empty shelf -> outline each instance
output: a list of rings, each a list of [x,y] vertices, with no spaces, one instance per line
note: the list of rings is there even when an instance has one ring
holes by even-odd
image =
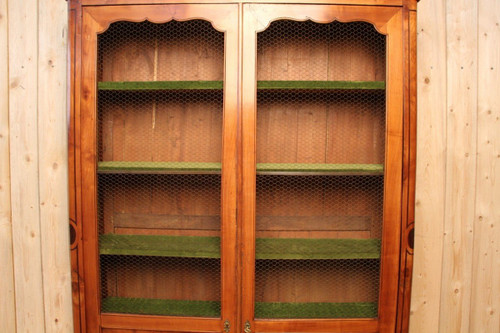
[[[257,86],[258,90],[289,90],[293,89],[300,90],[385,90],[385,81],[258,81]]]
[[[256,259],[283,259],[287,260],[294,259],[302,260],[311,259],[380,259],[380,240],[376,239],[315,239],[259,238],[256,241]],[[99,247],[101,255],[127,255],[150,256],[205,258],[220,258],[220,237],[180,236],[142,235],[128,235],[104,234],[99,237]]]
[[[349,175],[364,174],[374,175],[383,174],[383,164],[320,164],[298,163],[257,163],[257,173],[260,174],[299,174],[303,173],[312,174],[345,174]]]
[[[188,174],[205,173],[218,174],[221,170],[221,164],[216,162],[147,162],[139,161],[135,162],[125,161],[105,161],[103,162],[98,162],[98,173],[157,173],[161,174],[178,173],[190,173]]]
[[[304,302],[300,303],[264,302],[257,302],[255,306],[255,318],[275,319],[296,318],[301,318],[305,319],[310,318],[372,318],[377,317],[377,303],[367,302],[337,303],[310,303]]]
[[[161,315],[180,316],[203,317],[220,317],[220,302],[214,301],[177,300],[154,299],[136,298],[107,297],[102,300],[102,311],[110,313],[123,313],[138,314]]]
[[[256,241],[256,259],[380,259],[380,240],[376,239],[303,239],[281,238],[258,238]]]
[[[221,172],[221,163],[213,162],[159,162],[131,161],[104,161],[98,163],[98,173],[158,173],[162,174],[177,173],[212,173],[216,174]],[[383,164],[319,164],[297,163],[257,163],[256,170],[258,174],[306,175],[304,174],[331,175],[379,175],[383,174]]]
[[[121,81],[106,81],[104,82],[98,82],[98,90],[134,91],[151,90],[218,90],[223,89],[223,81]]]
[[[220,258],[220,237],[214,237],[176,236],[150,235],[128,235],[104,234],[99,236],[99,250],[101,255],[126,255],[149,256],[178,257],[201,258]]]
[[[255,318],[271,319],[298,318],[371,318],[377,317],[377,304],[373,302],[329,303],[305,303],[257,302],[255,306]],[[108,297],[102,300],[102,311],[108,313],[120,313],[139,314],[181,316],[204,317],[216,317],[220,316],[220,302],[216,301],[174,300],[135,298]]]

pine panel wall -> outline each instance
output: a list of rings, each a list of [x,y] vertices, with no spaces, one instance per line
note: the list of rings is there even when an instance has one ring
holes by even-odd
[[[72,308],[69,252],[68,211],[67,132],[67,3],[62,0],[0,0],[0,257],[0,332],[72,332]]]
[[[500,202],[500,102],[498,97],[500,84],[500,3],[496,0],[420,0],[418,10],[418,129],[415,255],[410,326],[410,332],[471,332],[500,332]]]
[[[496,0],[421,0],[418,6],[418,136],[415,257],[410,325],[411,333],[454,332],[500,332],[500,164],[500,101],[498,97],[500,84],[500,2]],[[67,120],[67,4],[64,0],[0,0],[0,258],[0,320],[2,332],[72,332],[68,225]]]

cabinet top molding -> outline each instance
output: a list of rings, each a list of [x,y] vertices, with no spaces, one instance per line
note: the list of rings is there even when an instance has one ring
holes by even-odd
[[[320,4],[356,5],[368,5],[391,6],[406,6],[411,10],[416,10],[416,5],[419,0],[315,0],[311,1],[299,0],[270,0],[266,1],[260,0],[204,0],[203,3],[220,4],[228,4],[233,3],[237,4],[242,3],[282,3],[286,4],[297,3]],[[200,1],[192,0],[174,0],[176,1],[168,0],[68,0],[75,4],[80,3],[85,6],[88,5],[125,5],[148,4],[181,4],[200,3]]]

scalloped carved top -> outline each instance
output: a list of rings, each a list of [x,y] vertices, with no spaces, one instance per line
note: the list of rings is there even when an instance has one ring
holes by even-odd
[[[112,23],[120,21],[139,22],[148,21],[154,23],[166,23],[172,20],[183,21],[198,19],[209,21],[216,30],[222,32],[238,28],[234,24],[235,19],[233,15],[229,15],[237,5],[232,6],[202,5],[193,4],[188,6],[182,5],[165,5],[157,6],[152,10],[151,6],[122,6],[100,7],[92,7],[84,8],[84,13],[88,14],[94,21],[97,26],[95,30],[98,33],[102,33],[107,30]]]
[[[257,32],[263,31],[268,28],[273,21],[284,19],[299,21],[305,21],[310,20],[317,23],[329,23],[336,21],[345,23],[350,22],[359,21],[371,23],[380,34],[387,34],[387,23],[393,16],[399,12],[399,9],[390,7],[380,8],[376,11],[368,7],[360,7],[354,6],[350,7],[330,6],[308,5],[303,5],[299,7],[293,6],[284,7],[283,5],[268,5],[268,7],[281,7],[281,12],[285,13],[278,17],[272,14],[274,10],[263,11],[261,6],[257,5],[249,4],[246,8],[250,14],[248,16],[253,20],[257,28]]]

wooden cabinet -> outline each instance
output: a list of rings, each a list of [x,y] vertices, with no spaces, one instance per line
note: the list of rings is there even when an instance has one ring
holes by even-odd
[[[156,3],[152,1],[88,0],[70,2],[72,85],[70,137],[72,248],[75,313],[77,332],[406,332],[411,279],[415,149],[415,3],[411,1],[318,1],[318,5],[297,1],[262,3],[254,1]]]

